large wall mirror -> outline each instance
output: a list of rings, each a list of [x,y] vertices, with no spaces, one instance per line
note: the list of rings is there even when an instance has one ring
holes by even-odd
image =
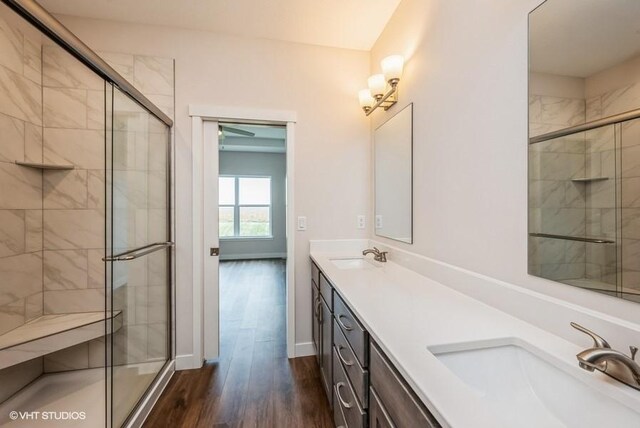
[[[374,137],[375,177],[375,231],[376,235],[412,244],[412,155],[413,133],[412,123],[414,106],[410,104],[375,130]]]
[[[627,299],[640,302],[640,0],[547,0],[529,15],[529,274]]]

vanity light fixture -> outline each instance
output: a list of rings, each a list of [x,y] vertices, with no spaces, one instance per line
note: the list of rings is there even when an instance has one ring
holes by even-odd
[[[368,117],[376,108],[381,107],[386,111],[397,102],[397,86],[403,70],[404,62],[404,58],[400,55],[394,55],[384,58],[381,62],[382,73],[373,75],[368,78],[368,89],[364,89],[358,92],[360,105]]]

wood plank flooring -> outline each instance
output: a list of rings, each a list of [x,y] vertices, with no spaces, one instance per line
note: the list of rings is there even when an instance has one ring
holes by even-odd
[[[332,414],[321,383],[319,369],[313,356],[288,360],[286,355],[285,262],[281,260],[256,260],[252,261],[221,261],[220,266],[220,327],[220,359],[206,362],[202,369],[176,372],[146,421],[145,428],[166,427],[178,428],[210,427],[333,427]]]

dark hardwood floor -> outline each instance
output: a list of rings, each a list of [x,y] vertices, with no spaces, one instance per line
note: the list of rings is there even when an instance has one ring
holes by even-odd
[[[176,372],[146,421],[145,427],[333,427],[331,411],[321,383],[319,369],[313,356],[288,360],[286,355],[285,264],[284,260],[258,260],[254,261],[229,261],[220,263],[220,359],[206,362],[202,369]]]

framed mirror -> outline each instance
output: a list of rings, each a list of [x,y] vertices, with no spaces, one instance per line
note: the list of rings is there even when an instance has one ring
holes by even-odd
[[[413,105],[409,104],[376,129],[374,133],[374,142],[375,208],[375,235],[411,244],[413,240],[413,183],[412,179],[413,173],[412,155],[413,149]]]
[[[640,0],[547,0],[529,14],[529,140],[528,144],[529,174],[529,274],[640,302]]]

